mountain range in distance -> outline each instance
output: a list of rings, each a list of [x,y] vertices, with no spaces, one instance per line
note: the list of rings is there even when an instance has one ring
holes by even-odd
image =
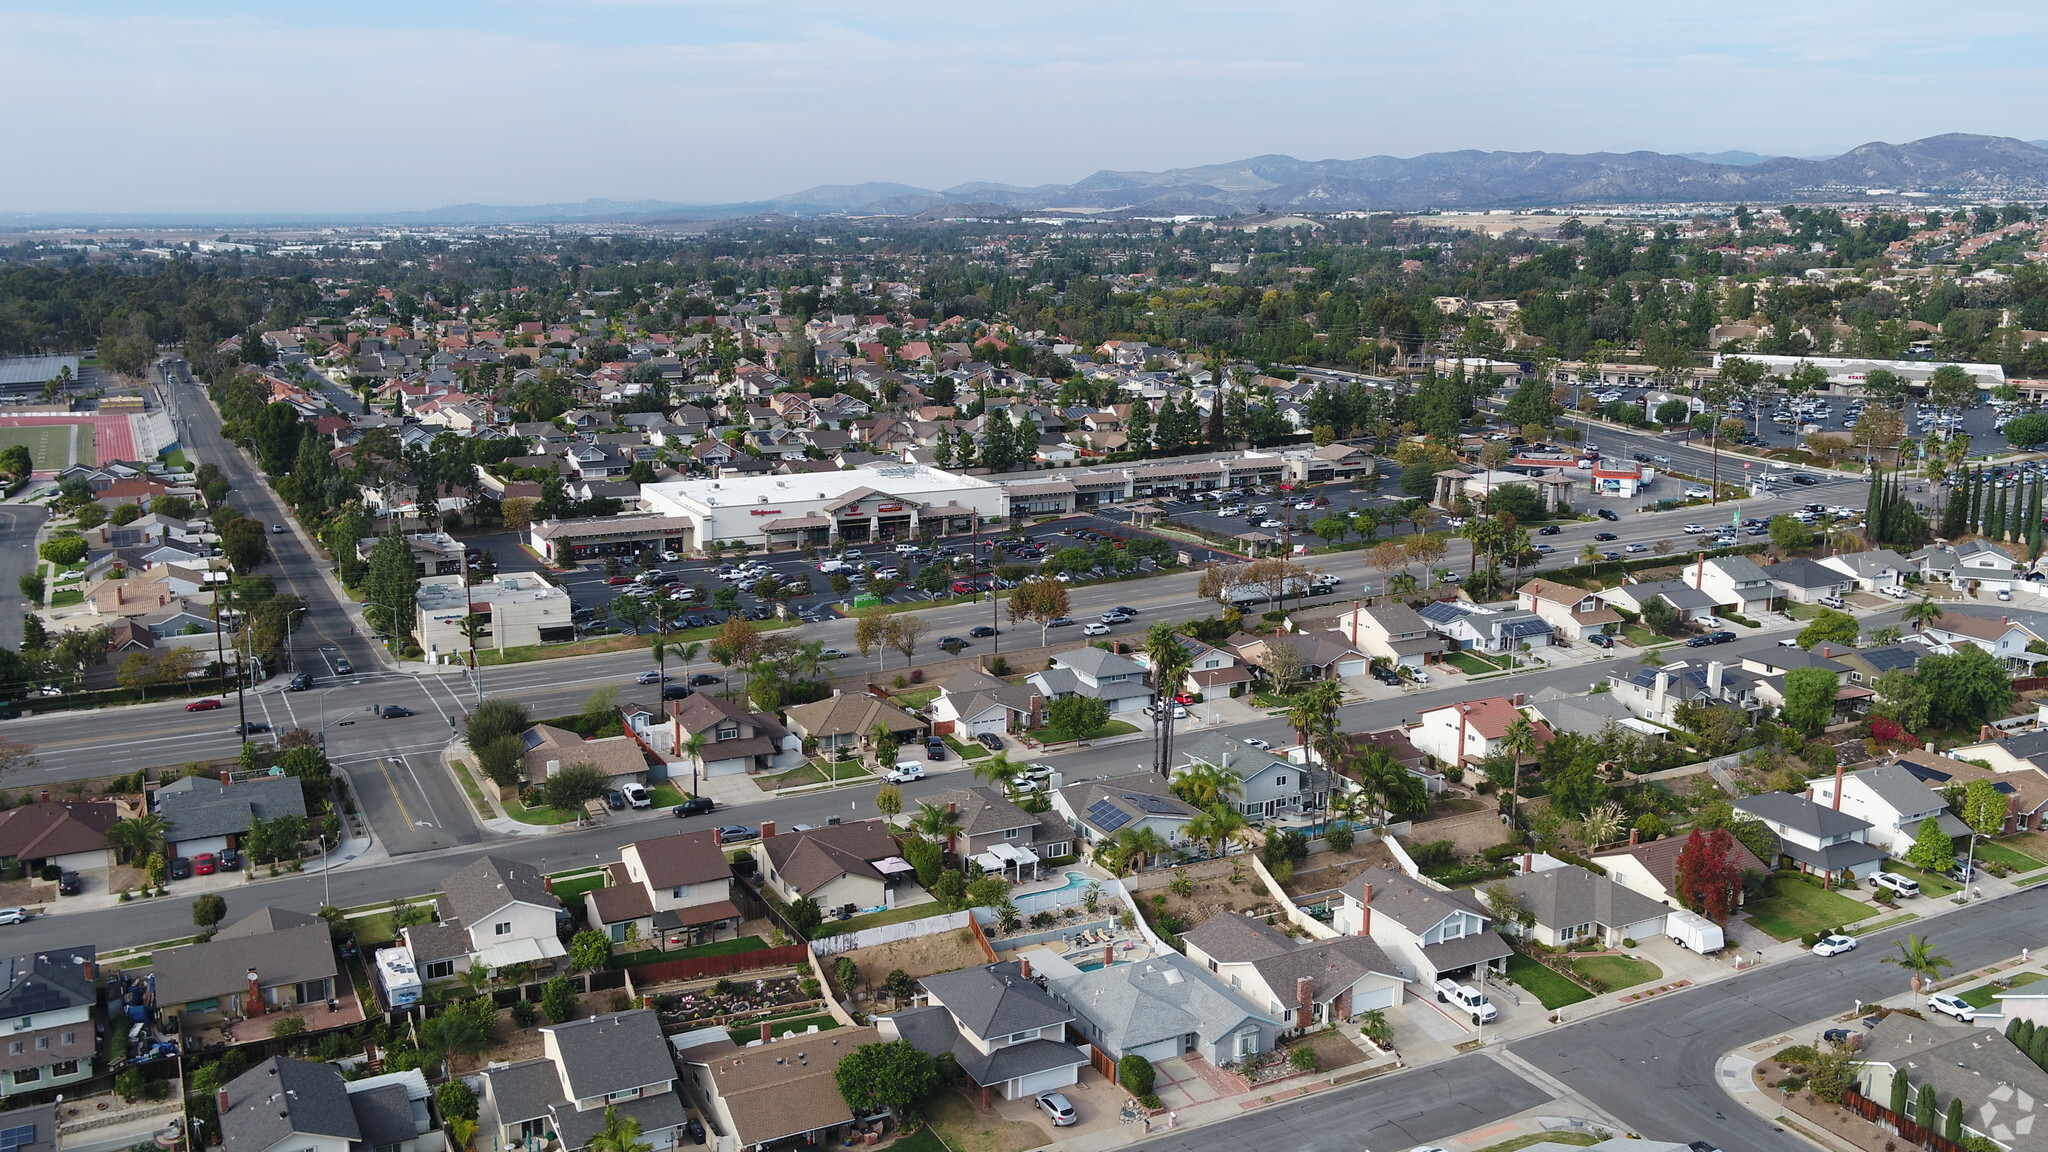
[[[1305,161],[1280,154],[1156,172],[1101,170],[1075,183],[1029,187],[976,181],[941,190],[884,182],[820,186],[766,200],[718,204],[603,199],[535,205],[458,204],[429,210],[350,214],[254,213],[207,215],[203,213],[0,213],[0,227],[378,224],[430,227],[529,224],[703,225],[742,218],[906,217],[932,219],[1050,214],[1064,216],[1220,216],[1256,212],[1423,211],[1617,204],[1839,201],[1880,193],[1990,199],[2048,197],[2048,142],[1954,132],[1899,144],[1873,142],[1825,159],[1771,156],[1745,151],[1675,154],[1645,151],[1582,154],[1467,150],[1398,157]]]

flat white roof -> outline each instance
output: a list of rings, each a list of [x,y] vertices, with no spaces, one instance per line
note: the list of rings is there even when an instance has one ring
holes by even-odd
[[[891,495],[913,498],[947,495],[965,490],[995,489],[999,486],[985,480],[922,465],[894,464],[791,476],[764,475],[713,480],[685,480],[642,485],[642,499],[655,509],[714,508],[738,508],[766,502],[834,500],[863,487]]]

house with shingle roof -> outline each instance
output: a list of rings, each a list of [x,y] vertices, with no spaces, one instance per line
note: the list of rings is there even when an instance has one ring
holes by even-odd
[[[616,784],[623,781],[644,782],[649,778],[649,764],[640,744],[626,736],[588,740],[576,733],[547,724],[535,724],[522,735],[525,747],[521,758],[525,779],[531,783],[543,783],[565,767],[581,763],[593,764]]]
[[[2028,650],[2028,645],[2044,638],[2014,617],[2000,615],[1995,619],[1959,610],[1945,610],[1935,620],[1925,625],[1920,636],[1940,648],[1952,652],[1966,644],[1975,646],[2015,667],[2031,663],[2035,657]]]
[[[1917,563],[1922,580],[1948,583],[1962,590],[1978,589],[1996,591],[2012,591],[2017,581],[2017,563],[2005,549],[1989,540],[1976,539],[1964,541],[1953,546],[1931,545],[1912,554],[1909,559]]]
[[[1149,829],[1171,847],[1178,848],[1188,844],[1187,825],[1200,811],[1173,795],[1165,784],[1148,777],[1123,777],[1105,781],[1084,781],[1066,785],[1052,794],[1053,811],[1068,823],[1083,844],[1093,846],[1112,837],[1125,827]]]
[[[720,934],[735,931],[742,917],[733,899],[731,867],[713,831],[679,833],[630,843],[620,849],[620,860],[605,867],[605,884],[584,894],[587,921],[619,945],[631,935],[662,948],[694,945],[718,939]]]
[[[1049,668],[1027,676],[1027,683],[1048,701],[1079,695],[1105,701],[1111,713],[1140,711],[1153,701],[1153,692],[1146,682],[1147,671],[1144,665],[1129,657],[1100,648],[1088,646],[1054,654]]]
[[[1058,857],[1072,854],[1073,832],[1054,813],[1034,814],[1022,808],[993,787],[978,785],[936,792],[920,801],[957,813],[961,826],[954,845],[962,858],[979,856],[1001,846],[1030,849],[1037,857]]]
[[[287,815],[306,816],[301,782],[290,776],[259,776],[235,780],[224,771],[219,779],[191,775],[160,787],[150,798],[156,813],[167,821],[166,844],[172,855],[188,857],[238,846],[250,827],[252,819],[274,820]]]
[[[1205,967],[1254,1006],[1301,1029],[1351,1020],[1360,1012],[1396,1007],[1401,1001],[1404,982],[1397,964],[1369,937],[1352,935],[1323,939],[1294,938],[1269,923],[1237,911],[1223,911],[1186,932],[1182,938],[1188,958]]]
[[[802,740],[814,742],[819,753],[830,754],[842,748],[866,750],[878,725],[884,727],[902,744],[923,733],[927,727],[925,721],[869,692],[847,693],[834,689],[832,695],[824,699],[786,707],[784,714],[789,730]]]
[[[424,981],[465,971],[474,961],[494,970],[517,965],[559,960],[567,954],[558,934],[565,913],[546,881],[534,865],[486,854],[446,878],[438,901],[439,923],[405,928],[404,937]]]
[[[109,863],[106,831],[122,817],[122,806],[113,801],[44,801],[0,811],[0,863],[15,862],[31,873],[53,865],[61,870],[104,869]]]
[[[603,1131],[608,1109],[639,1122],[640,1139],[658,1152],[679,1144],[687,1114],[675,1088],[678,1073],[654,1010],[642,1009],[542,1025],[543,1056],[484,1069],[478,1126],[502,1147],[523,1147],[552,1134],[567,1152],[586,1147]]]
[[[1610,631],[1623,621],[1619,614],[1602,603],[1597,596],[1582,589],[1538,578],[1528,581],[1517,592],[1520,609],[1534,614],[1549,624],[1556,635],[1572,642],[1592,634]]]
[[[707,1123],[718,1133],[719,1147],[756,1148],[782,1145],[836,1147],[855,1119],[837,1088],[834,1073],[842,1058],[863,1046],[884,1041],[876,1026],[837,1029],[744,1048],[725,1038],[685,1049],[674,1057],[693,1099],[705,1108]]]
[[[1367,675],[1368,657],[1349,642],[1347,634],[1332,630],[1281,634],[1270,637],[1239,634],[1231,638],[1230,647],[1248,664],[1263,671],[1273,657],[1275,644],[1291,648],[1298,665],[1298,677],[1310,680],[1329,680]]]
[[[753,773],[791,766],[802,757],[802,741],[768,713],[748,711],[742,703],[715,694],[699,692],[668,705],[667,753],[683,757],[683,745],[693,734],[702,733],[708,740],[700,755],[698,769],[707,776]]]
[[[1271,1050],[1285,1021],[1254,1009],[1203,966],[1178,953],[1169,952],[1150,959],[1083,971],[1055,956],[1042,960],[1048,991],[1075,1015],[1073,1028],[1110,1064],[1128,1054],[1154,1061],[1195,1054],[1220,1067]]]
[[[1548,647],[1555,637],[1555,629],[1541,614],[1523,609],[1502,611],[1463,601],[1439,600],[1425,605],[1418,613],[1453,650],[1473,649],[1495,653],[1520,651],[1524,645],[1531,648]]]
[[[1780,865],[1787,861],[1797,869],[1835,880],[1848,873],[1862,879],[1879,868],[1887,852],[1868,842],[1869,821],[1815,802],[1809,796],[1770,791],[1735,800],[1733,808],[1762,822],[1775,836]]]
[[[1639,614],[1652,599],[1661,599],[1672,608],[1680,621],[1689,621],[1712,614],[1718,605],[1713,594],[1693,587],[1680,580],[1665,580],[1650,582],[1627,583],[1593,593],[1605,604]]]
[[[1845,774],[1840,778],[1841,796],[1839,805],[1835,804],[1836,777],[1819,777],[1808,783],[1807,793],[1816,803],[1836,809],[1870,823],[1867,841],[1901,857],[1914,846],[1922,821],[1933,818],[1944,834],[1952,838],[1967,835],[1970,829],[1948,809],[1945,798],[1898,764],[1893,763]]]
[[[1844,571],[1801,558],[1793,558],[1778,562],[1764,569],[1771,581],[1789,601],[1804,604],[1815,603],[1825,598],[1839,598],[1854,588],[1854,578]]]
[[[1962,1100],[1963,1132],[2012,1149],[2040,1147],[2032,1139],[2048,1129],[2048,1075],[1998,1030],[1976,1023],[1966,1024],[1933,1015],[1891,1013],[1862,1034],[1855,1065],[1858,1090],[1875,1101],[1888,1099],[1894,1077],[1903,1070],[1914,1095],[1927,1085],[1941,1101]],[[2000,1003],[2025,995],[2017,991],[2000,996]]]
[[[150,963],[159,1007],[179,1006],[185,1016],[198,1018],[257,1015],[251,1009],[258,997],[266,1011],[335,999],[340,971],[326,920],[311,915],[265,907],[218,931],[210,940],[156,951]]]
[[[1372,660],[1383,662],[1395,667],[1422,668],[1445,649],[1446,641],[1434,631],[1429,621],[1404,604],[1391,600],[1385,604],[1348,610],[1338,617],[1336,628],[1347,637],[1352,645]]]
[[[229,1082],[222,1090],[217,1133],[224,1152],[416,1152],[433,1128],[425,1076],[416,1070],[347,1080],[338,1066],[278,1056],[265,1061]]]
[[[1655,840],[1641,841],[1633,837],[1628,845],[1594,853],[1591,858],[1606,868],[1609,879],[1631,891],[1673,908],[1684,908],[1686,904],[1678,897],[1677,874],[1677,856],[1684,850],[1688,836],[1669,836]],[[1770,869],[1739,840],[1734,840],[1728,857],[1738,871],[1765,874]],[[1741,903],[1743,896],[1738,891],[1737,902]]]
[[[1986,779],[2007,801],[2008,814],[2004,832],[2048,831],[2048,770],[2029,759],[2012,760],[1998,744],[1982,744],[1954,749],[1955,757],[1914,749],[1897,755],[1894,762],[1924,786],[1940,796],[1953,786],[1966,786],[1977,779]],[[1962,760],[1962,755],[1993,764],[1992,769]],[[2028,735],[2048,736],[2048,732]]]
[[[1067,1027],[1076,1018],[1073,1011],[1050,996],[1035,979],[1030,959],[989,964],[930,976],[918,981],[930,1005],[880,1018],[877,1023],[883,1038],[901,1038],[930,1055],[951,1055],[968,1078],[980,1088],[984,1104],[996,1095],[1007,1100],[1027,1099],[1039,1093],[1074,1086],[1089,1058],[1079,1049],[1065,1042]]]
[[[1030,684],[1013,684],[988,675],[977,668],[968,668],[949,677],[930,706],[934,732],[969,739],[984,734],[1003,735],[1012,731],[1028,730],[1039,726],[1044,699]]]
[[[1172,769],[1175,776],[1200,766],[1220,768],[1236,775],[1240,784],[1233,805],[1250,820],[1267,820],[1323,809],[1329,784],[1326,776],[1304,765],[1220,732],[1212,732],[1186,749],[1187,762]]]
[[[1890,549],[1871,549],[1863,552],[1840,554],[1820,559],[1820,564],[1848,575],[1858,590],[1885,593],[1903,589],[1905,575],[1919,571],[1914,562]]]
[[[827,911],[850,907],[860,910],[920,902],[928,897],[902,867],[898,845],[882,820],[869,819],[775,834],[772,824],[762,828],[762,838],[750,848],[767,887],[786,904],[807,896]]]
[[[0,1099],[38,1092],[63,1089],[66,1085],[90,1079],[96,1074],[94,1059],[98,1045],[98,1030],[104,1027],[98,995],[96,949],[90,944],[40,950],[32,954],[0,958],[0,1010],[10,1022],[6,1047],[0,1051]],[[10,1110],[8,1124],[14,1124],[15,1112]]]
[[[1624,940],[1647,940],[1664,935],[1667,906],[1587,869],[1568,864],[1562,867],[1525,872],[1501,882],[1514,899],[1534,919],[1526,933],[1545,947],[1562,948],[1583,940],[1597,940],[1603,947],[1620,948]]]
[[[1513,949],[1490,926],[1493,919],[1471,892],[1451,890],[1388,868],[1366,869],[1340,890],[1342,901],[1333,911],[1332,927],[1342,934],[1368,936],[1400,967],[1401,975],[1426,987],[1443,976],[1464,976],[1482,964],[1499,973]]]
[[[1717,606],[1742,614],[1760,613],[1770,610],[1781,594],[1768,572],[1746,556],[1733,555],[1712,558],[1687,568],[1685,574],[1697,589],[1705,591],[1715,599]]]

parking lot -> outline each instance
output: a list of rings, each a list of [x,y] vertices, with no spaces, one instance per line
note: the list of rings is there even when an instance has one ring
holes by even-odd
[[[1802,447],[1808,432],[1802,431],[1806,423],[1783,424],[1772,419],[1782,412],[1783,397],[1768,397],[1761,420],[1753,407],[1730,415],[1744,420],[1768,449]],[[2009,444],[1995,426],[1999,412],[1988,404],[1971,405],[1958,415],[1957,430],[1970,436],[1972,456],[1994,455],[2008,450]],[[1847,414],[1856,400],[1852,395],[1822,393],[1812,398],[1829,406],[1829,414],[1816,422],[1821,432],[1849,435],[1856,421]],[[1915,438],[1923,437],[1939,415],[1934,407],[1909,398],[1904,412],[1907,434]],[[1625,403],[1638,403],[1652,388],[1637,386],[1600,389],[1599,396],[1613,396]],[[1682,429],[1668,430],[1682,433]]]

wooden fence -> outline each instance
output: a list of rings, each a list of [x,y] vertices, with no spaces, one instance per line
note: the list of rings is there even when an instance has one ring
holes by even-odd
[[[687,957],[636,965],[629,969],[635,988],[644,988],[659,984],[775,967],[799,966],[805,962],[808,947],[801,943],[724,954]]]
[[[1933,1129],[1925,1127],[1850,1089],[1843,1096],[1843,1105],[1875,1124],[1931,1152],[1969,1152],[1965,1145],[1942,1136]]]

